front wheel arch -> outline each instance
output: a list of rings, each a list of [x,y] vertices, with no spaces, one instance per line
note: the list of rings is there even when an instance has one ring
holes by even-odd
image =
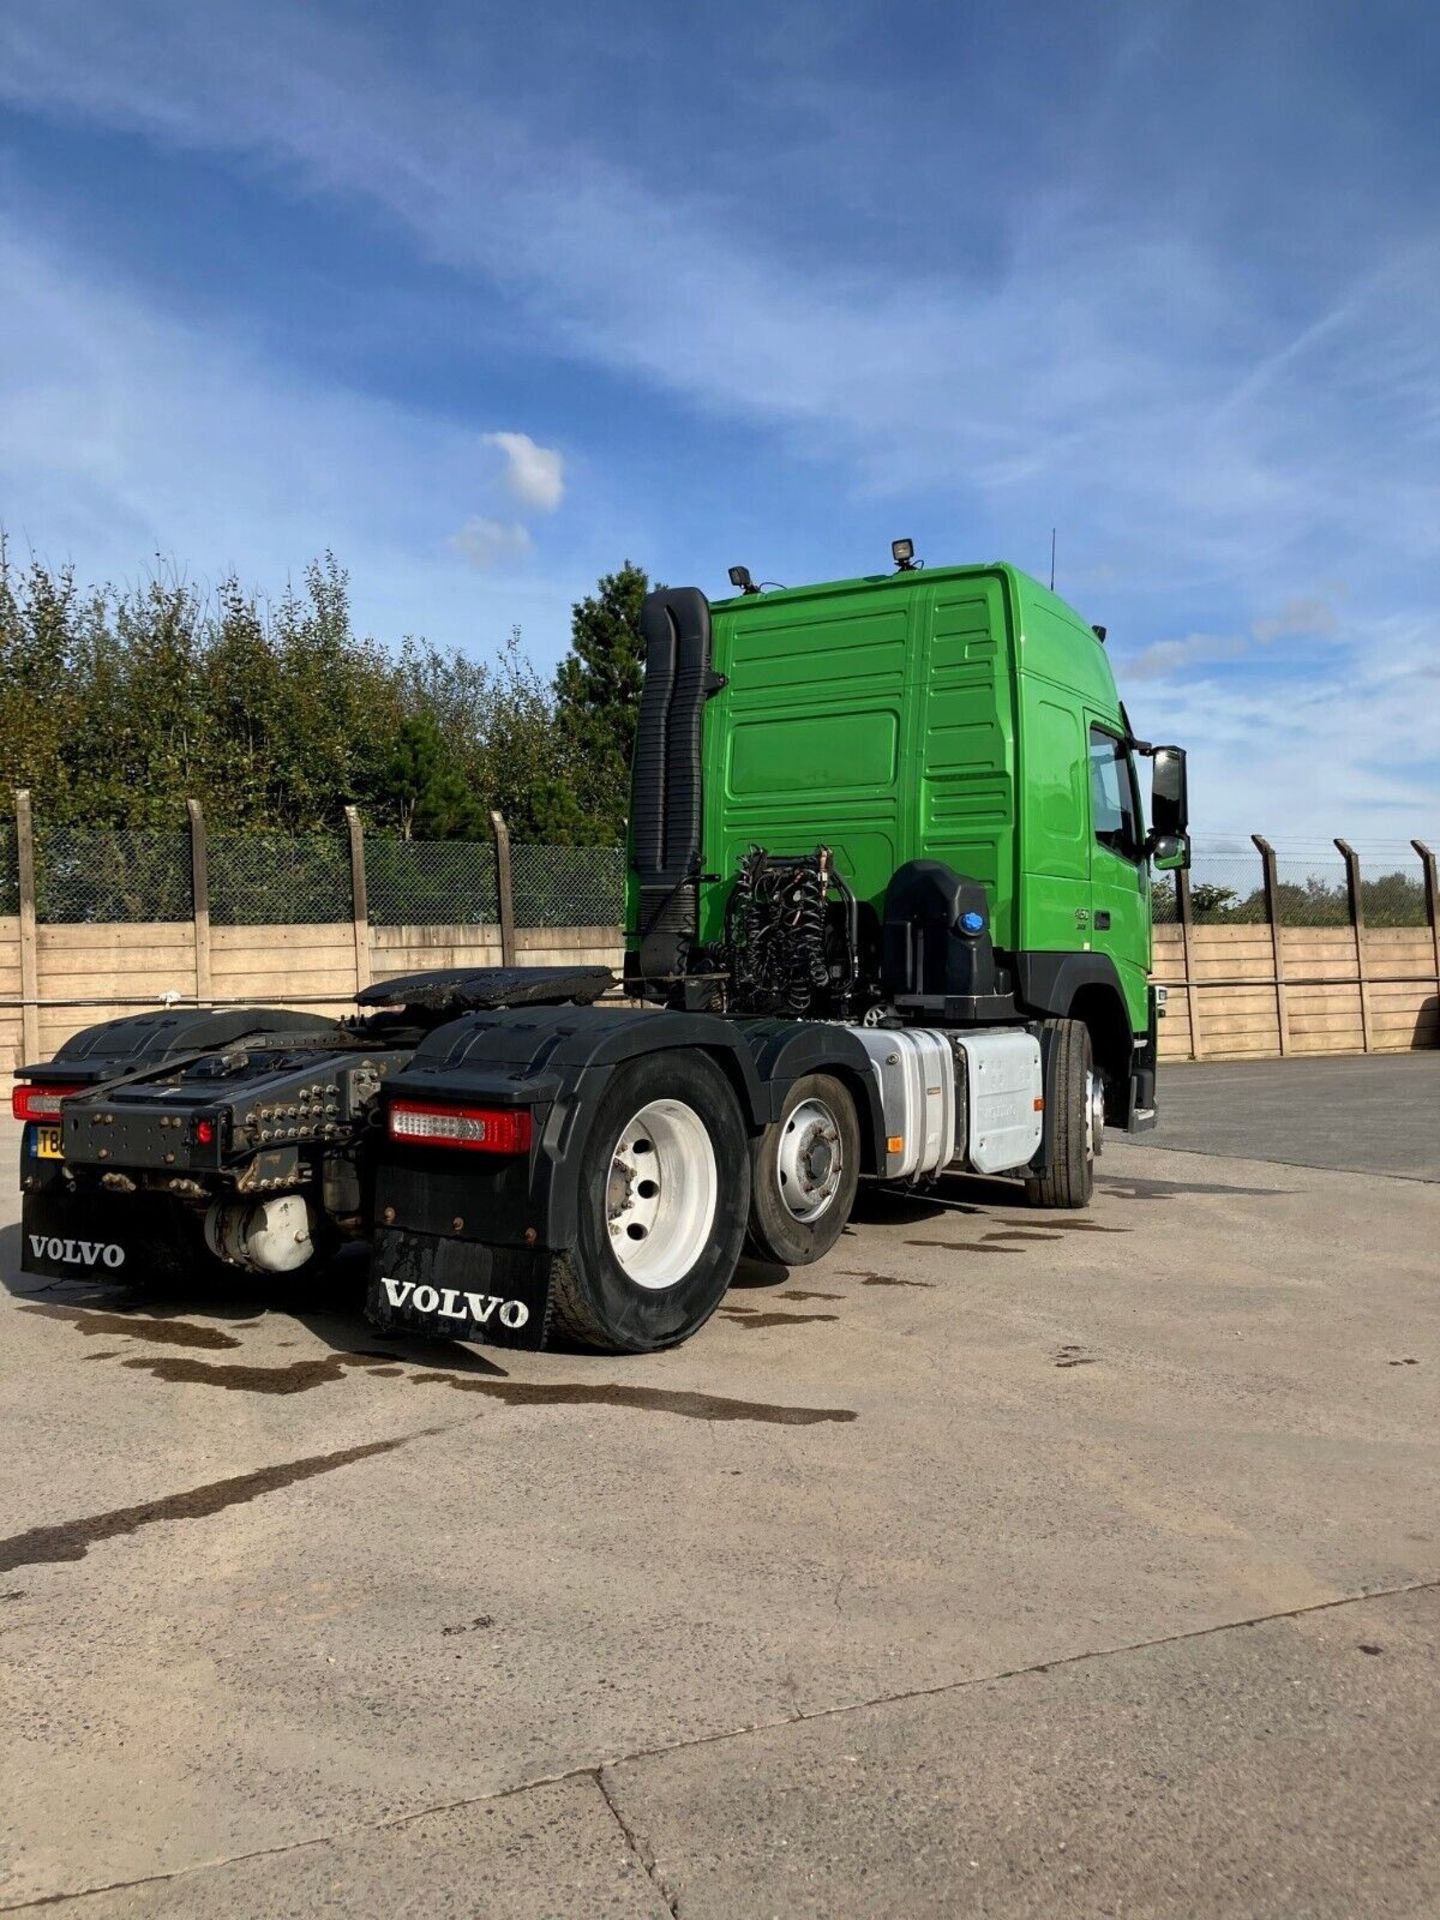
[[[1128,1011],[1117,989],[1104,985],[1082,987],[1072,1003],[1069,1016],[1083,1024],[1089,1032],[1094,1067],[1104,1087],[1106,1123],[1120,1128],[1127,1124],[1134,1045]]]

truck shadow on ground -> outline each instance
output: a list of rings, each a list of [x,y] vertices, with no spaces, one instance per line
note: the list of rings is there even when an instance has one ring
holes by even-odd
[[[87,1281],[33,1282],[18,1274],[18,1232],[9,1228],[0,1234],[0,1274],[19,1311],[62,1325],[98,1343],[83,1359],[104,1361],[162,1381],[254,1395],[291,1396],[341,1380],[353,1371],[414,1386],[446,1388],[512,1405],[607,1407],[704,1421],[804,1426],[854,1422],[859,1415],[845,1407],[777,1404],[684,1388],[605,1380],[512,1379],[502,1365],[467,1345],[376,1333],[362,1318],[365,1262],[340,1260],[280,1292],[262,1284],[200,1283],[190,1289]],[[292,1320],[329,1350],[291,1361],[252,1363],[243,1358],[245,1335],[269,1315]],[[551,1348],[543,1358],[566,1358],[566,1348]],[[323,1456],[339,1463],[352,1455]]]
[[[248,1367],[223,1362],[224,1383],[278,1393],[301,1391],[354,1365],[371,1369],[409,1364],[504,1379],[505,1369],[470,1346],[379,1334],[362,1316],[368,1264],[362,1249],[351,1250],[307,1273],[269,1279],[260,1274],[198,1274],[183,1284],[157,1278],[124,1281],[46,1280],[20,1273],[20,1228],[0,1229],[0,1283],[23,1309],[103,1341],[87,1358],[137,1362],[164,1379],[199,1379],[216,1376],[216,1358],[198,1359],[243,1348],[244,1334],[270,1316],[288,1317],[325,1344],[330,1355],[282,1366]],[[167,1352],[145,1360],[108,1345],[116,1340],[138,1340]]]
[[[507,1368],[473,1345],[378,1332],[362,1316],[369,1261],[365,1248],[353,1247],[313,1270],[276,1278],[241,1272],[198,1272],[181,1280],[45,1280],[20,1273],[21,1229],[15,1224],[0,1230],[0,1282],[25,1312],[67,1326],[96,1344],[85,1359],[107,1361],[166,1380],[277,1396],[305,1392],[354,1371],[456,1384],[508,1381]],[[1122,1222],[1030,1208],[1017,1182],[951,1175],[927,1190],[862,1187],[846,1235],[868,1226],[964,1228],[971,1240],[907,1239],[906,1245],[952,1247],[968,1254],[1023,1255],[1030,1242],[1055,1242],[1067,1234],[1127,1234],[1133,1229]],[[720,1315],[748,1332],[840,1317],[828,1307],[847,1298],[846,1280],[870,1287],[927,1286],[853,1265],[825,1271],[817,1286],[806,1286],[807,1270],[743,1257]],[[1166,1201],[1192,1194],[1276,1197],[1289,1190],[1096,1172],[1099,1197],[1126,1202]],[[271,1317],[289,1318],[328,1351],[291,1361],[248,1364],[242,1357],[246,1333]],[[583,1350],[556,1344],[549,1354],[592,1360]],[[745,1301],[756,1295],[769,1296],[764,1310]],[[843,1235],[833,1259],[847,1251]]]

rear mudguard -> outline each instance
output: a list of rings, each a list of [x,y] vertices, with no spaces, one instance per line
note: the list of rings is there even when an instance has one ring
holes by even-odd
[[[546,1346],[550,1332],[551,1280],[557,1256],[547,1251],[494,1247],[466,1240],[381,1228],[375,1236],[366,1307],[367,1318],[380,1330],[414,1332],[442,1339],[481,1339],[487,1343],[534,1350]]]
[[[44,1191],[26,1192],[22,1202],[20,1271],[43,1278],[135,1283],[160,1276],[172,1277],[203,1248],[198,1222],[171,1197],[77,1193],[54,1187]]]
[[[549,1332],[549,1275],[577,1243],[580,1179],[601,1094],[615,1068],[640,1054],[700,1048],[717,1061],[732,1082],[747,1129],[756,1135],[778,1114],[789,1086],[807,1072],[837,1072],[855,1089],[869,1156],[883,1133],[880,1093],[869,1057],[847,1029],[822,1023],[730,1020],[706,1013],[563,1007],[469,1015],[432,1033],[390,1083],[391,1096],[530,1108],[534,1120],[529,1154],[497,1158],[386,1141],[376,1166],[374,1262],[367,1310],[376,1324],[519,1346],[542,1346]]]
[[[710,1015],[571,1006],[475,1013],[449,1023],[425,1038],[408,1065],[391,1080],[392,1097],[525,1107],[533,1114],[529,1154],[498,1157],[385,1141],[376,1166],[374,1252],[366,1315],[379,1327],[532,1348],[545,1345],[550,1322],[550,1284],[555,1262],[577,1239],[579,1180],[597,1104],[614,1069],[640,1053],[699,1046],[714,1056],[730,1078],[749,1127],[763,1126],[768,1099],[752,1055],[734,1024]]]
[[[565,1007],[475,1014],[447,1024],[421,1042],[410,1062],[390,1079],[391,1095],[531,1109],[534,1141],[528,1155],[497,1159],[386,1141],[376,1170],[376,1226],[479,1239],[488,1245],[563,1250],[574,1246],[578,1228],[576,1167],[583,1161],[598,1100],[616,1067],[640,1054],[695,1048],[712,1055],[732,1082],[747,1129],[757,1134],[779,1113],[790,1084],[806,1073],[825,1070],[840,1074],[854,1090],[870,1150],[884,1134],[880,1092],[868,1054],[848,1029],[824,1023],[731,1020],[704,1013]]]

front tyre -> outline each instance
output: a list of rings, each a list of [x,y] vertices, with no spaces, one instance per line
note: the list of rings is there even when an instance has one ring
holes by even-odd
[[[1043,1209],[1080,1209],[1089,1205],[1093,1193],[1095,1157],[1100,1148],[1103,1125],[1103,1091],[1094,1067],[1090,1032],[1083,1022],[1071,1019],[1053,1019],[1043,1023],[1057,1052],[1053,1085],[1057,1113],[1045,1116],[1055,1129],[1050,1145],[1050,1172],[1024,1182],[1029,1204]]]
[[[596,1351],[646,1353],[677,1344],[698,1330],[721,1303],[739,1259],[749,1206],[750,1176],[746,1134],[735,1095],[721,1068],[700,1052],[678,1051],[639,1056],[616,1070],[598,1104],[579,1165],[579,1232],[574,1253],[557,1256],[552,1283],[552,1330]]]
[[[752,1177],[748,1245],[757,1257],[792,1267],[817,1261],[836,1243],[849,1217],[859,1180],[860,1135],[854,1102],[842,1082],[824,1073],[798,1079],[788,1092],[780,1117],[749,1145]]]

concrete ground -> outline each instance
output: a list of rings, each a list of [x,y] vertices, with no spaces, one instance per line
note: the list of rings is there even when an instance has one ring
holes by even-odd
[[[800,1273],[747,1268],[720,1316],[686,1349],[643,1361],[612,1361],[375,1341],[344,1282],[183,1299],[19,1278],[14,1224],[0,1232],[5,1328],[1,1535],[3,1910],[48,1903],[59,1916],[725,1916],[1431,1916],[1440,1909],[1440,1184],[1440,1056],[1173,1070],[1164,1084],[1168,1132],[1106,1145],[1096,1206],[1080,1217],[1029,1213],[1006,1186],[954,1180],[930,1201],[873,1197],[830,1259]]]

